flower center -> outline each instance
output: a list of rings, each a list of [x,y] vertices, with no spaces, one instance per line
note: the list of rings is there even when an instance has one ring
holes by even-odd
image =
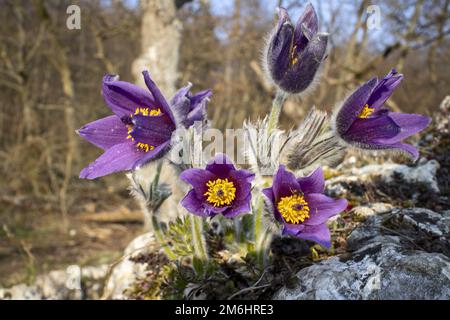
[[[372,115],[374,111],[374,108],[370,108],[367,103],[363,109],[357,117],[363,119],[364,119]]]
[[[295,194],[295,195],[284,197],[279,201],[277,207],[280,213],[284,219],[287,223],[298,224],[302,222],[306,219],[310,217],[309,213],[310,209],[307,203],[302,195]]]
[[[211,180],[207,182],[206,186],[208,187],[208,191],[203,195],[207,196],[207,201],[217,207],[225,205],[230,205],[236,196],[236,189],[233,183],[227,179],[221,179]]]
[[[162,114],[161,110],[159,108],[157,109],[144,108],[138,107],[140,108],[136,108],[135,113],[130,115],[132,116],[140,114],[144,116],[150,116],[148,117],[158,116]],[[136,141],[136,147],[141,150],[148,152],[155,149],[155,146],[149,144],[144,142]],[[133,127],[132,125],[128,125],[128,134],[127,139],[131,139],[134,143],[135,139],[132,135]]]

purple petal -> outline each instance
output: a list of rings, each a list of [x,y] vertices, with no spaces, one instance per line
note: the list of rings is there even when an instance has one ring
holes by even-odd
[[[201,91],[190,97],[191,103],[194,107],[198,104],[202,102],[206,99],[207,99],[211,98],[212,94],[212,92],[210,89],[206,89],[206,90]]]
[[[155,148],[145,153],[142,158],[139,159],[136,163],[136,167],[140,167],[150,162],[158,159],[165,155],[168,150],[169,150],[170,146],[170,141],[167,141],[159,145],[154,146]]]
[[[184,126],[188,127],[192,125],[197,121],[203,121],[206,117],[206,108],[210,98],[212,94],[211,90],[205,90],[198,93],[194,96],[190,97],[190,104],[191,102],[190,110],[184,122]]]
[[[236,189],[236,200],[241,200],[245,198],[250,194],[251,188],[252,187],[251,182],[254,180],[255,174],[252,173],[246,170],[232,170],[229,174],[229,180],[232,181]]]
[[[183,122],[183,125],[187,128],[193,125],[196,121],[200,121],[201,123],[205,118],[206,120],[206,108],[207,102],[205,101],[199,104],[187,114],[186,118]]]
[[[400,83],[403,79],[403,74],[398,74],[396,70],[392,69],[388,75],[378,83],[376,87],[373,90],[367,102],[370,108],[374,108],[376,110],[380,109],[386,101],[392,94],[395,89]]]
[[[374,78],[364,84],[354,91],[345,101],[343,105],[339,110],[336,119],[336,128],[339,134],[343,136],[357,118],[366,104],[374,87],[375,87],[378,81]]]
[[[305,227],[301,232],[297,234],[297,237],[307,240],[313,241],[327,248],[331,248],[331,239],[330,232],[326,224],[319,224],[321,225],[309,226],[305,226]]]
[[[192,85],[191,83],[187,83],[189,84],[185,86],[178,90],[172,98],[170,102],[170,104],[171,106],[184,102],[187,97],[189,92],[192,87]]]
[[[191,102],[188,96],[190,90],[192,86],[193,85],[189,83],[188,85],[178,90],[174,97],[172,99],[170,104],[171,106],[171,110],[172,110],[177,121],[179,123],[183,122],[186,118],[190,110]]]
[[[191,189],[181,201],[180,204],[187,210],[191,213],[198,216],[207,217],[208,213],[204,210],[202,203],[197,197],[194,189]]]
[[[136,141],[147,144],[154,147],[158,146],[166,142],[170,141],[170,137],[168,137],[165,135],[160,133],[156,133],[153,131],[147,130],[143,128],[135,127],[130,134],[135,140]]]
[[[368,145],[373,144],[378,144],[378,141],[394,138],[400,132],[400,128],[388,115],[377,116],[377,117],[361,119],[356,119],[351,126],[347,132],[343,135],[343,139],[351,142],[355,142]]]
[[[311,39],[317,34],[318,30],[318,22],[317,15],[314,8],[309,2],[305,10],[302,15],[297,22],[295,29],[294,44],[297,45],[297,53],[303,50]]]
[[[343,199],[333,199],[322,194],[318,193],[304,195],[310,209],[310,218],[304,221],[304,225],[316,225],[324,223],[330,218],[346,209],[347,205],[347,200]]]
[[[189,127],[194,124],[195,121],[203,121],[206,116],[206,106],[209,100],[209,98],[212,94],[211,90],[205,90],[198,93],[192,96],[189,91],[193,84],[189,84],[189,85],[179,90],[171,100],[171,108],[176,118],[178,123],[182,123],[185,127]]]
[[[275,219],[279,221],[283,221],[283,219],[277,208],[277,205],[275,200],[275,196],[273,192],[273,188],[271,187],[262,190],[263,194],[271,201],[273,208],[274,211],[273,212]]]
[[[383,139],[381,142],[388,144],[398,142],[424,129],[430,124],[431,120],[429,117],[421,115],[415,114],[408,114],[389,112],[388,117],[393,120],[400,129],[399,133],[390,139]]]
[[[281,197],[290,196],[296,191],[301,191],[300,186],[295,177],[291,172],[286,171],[285,166],[281,164],[273,180],[273,191],[277,204]]]
[[[324,176],[322,168],[319,167],[307,177],[298,178],[297,180],[303,193],[307,194],[310,193],[323,193],[325,184]]]
[[[151,78],[148,72],[149,71],[143,71],[142,73],[144,77],[144,80],[148,88],[152,94],[156,102],[161,109],[162,109],[163,113],[167,114],[170,119],[174,124],[175,122],[174,116],[166,100],[159,89],[155,83]]]
[[[287,235],[287,234],[295,236],[299,236],[297,235],[306,227],[302,224],[292,224],[284,223],[284,227],[282,233],[283,235]]]
[[[130,134],[135,140],[140,142],[149,144],[150,145],[157,146],[170,140],[172,136],[173,129],[167,123],[164,116],[157,116],[147,117],[149,116],[136,115],[132,119],[134,125]]]
[[[204,194],[208,191],[208,187],[206,185],[208,181],[214,180],[218,179],[216,175],[207,170],[195,168],[191,168],[193,169],[188,169],[184,171],[180,174],[180,179],[192,185],[196,193],[198,199],[203,199],[205,198]]]
[[[157,116],[146,116],[140,114],[132,116],[132,122],[134,126],[145,129],[150,131],[157,132],[161,134],[166,136],[171,137],[175,127],[168,117],[164,114]]]
[[[326,52],[328,40],[328,35],[317,35],[314,39],[310,41],[304,50],[299,53],[298,61],[294,66],[290,66],[289,69],[284,72],[282,78],[276,82],[284,91],[295,94],[303,91],[312,83],[323,60]],[[289,62],[290,64],[290,57]]]
[[[79,129],[77,132],[79,135],[91,143],[105,150],[117,144],[124,143],[128,134],[126,126],[124,124],[116,115],[112,115],[95,121],[88,124]]]
[[[408,155],[415,161],[419,158],[419,153],[417,149],[413,146],[412,145],[400,142],[399,142],[397,143],[396,143],[386,146],[386,148],[398,149],[399,151],[404,152]]]
[[[102,93],[106,103],[116,115],[120,118],[128,117],[135,112],[136,109],[142,107],[153,107],[156,103],[151,94],[151,93],[144,89],[130,83],[122,81],[117,81],[117,76],[107,75],[103,78]]]
[[[274,196],[272,187],[268,188],[266,188],[262,190],[262,193],[273,203],[275,203],[275,196]]]
[[[80,172],[80,178],[89,179],[93,179],[120,171],[132,170],[138,160],[143,157],[144,152],[137,151],[135,147],[130,141],[126,141],[126,142],[112,146],[99,157]]]
[[[274,81],[280,81],[284,76],[290,65],[290,54],[294,32],[294,28],[291,23],[288,13],[285,9],[280,7],[279,10],[279,19],[277,28],[270,41],[267,52],[267,56],[266,56],[270,73]]]
[[[231,159],[225,154],[219,153],[218,152],[213,159],[209,161],[205,169],[213,173],[218,177],[220,178],[224,178],[228,177],[230,171],[235,170],[236,170]]]
[[[237,200],[233,201],[232,207],[223,214],[227,218],[232,218],[240,214],[245,213],[249,213],[251,210],[251,200],[252,196],[250,192],[245,199]]]
[[[211,215],[215,215],[220,213],[224,213],[226,211],[231,208],[231,205],[221,206],[217,207],[207,202],[203,202],[203,206],[207,212]]]

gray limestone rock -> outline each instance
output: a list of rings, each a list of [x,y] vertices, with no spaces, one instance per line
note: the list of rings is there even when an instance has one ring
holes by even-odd
[[[366,220],[352,232],[348,238],[348,248],[350,252],[346,255],[332,258],[315,265],[302,269],[297,275],[298,281],[292,288],[283,287],[275,294],[274,299],[371,299],[418,299],[437,300],[450,299],[450,255],[449,212],[438,213],[427,209],[415,208],[401,209],[395,208],[384,213],[374,214],[369,211],[374,209],[359,207],[359,211],[368,213]]]

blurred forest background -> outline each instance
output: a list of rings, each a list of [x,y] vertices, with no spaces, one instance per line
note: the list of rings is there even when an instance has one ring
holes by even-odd
[[[269,111],[274,90],[264,76],[259,62],[264,40],[276,22],[275,9],[279,4],[286,7],[296,20],[306,5],[305,0],[121,0],[82,0],[76,1],[54,0],[0,0],[0,176],[0,287],[31,280],[38,273],[69,264],[93,264],[111,262],[134,236],[142,231],[142,217],[127,191],[127,180],[122,173],[92,182],[78,179],[78,172],[102,152],[78,137],[74,131],[84,124],[110,113],[101,96],[101,80],[105,73],[120,74],[122,80],[140,83],[140,71],[147,67],[168,98],[189,81],[194,84],[194,92],[210,87],[214,93],[208,112],[216,128],[238,128],[245,118],[257,119]],[[341,0],[313,0],[321,24],[319,30],[331,33],[329,55],[324,66],[322,80],[314,93],[302,99],[288,100],[281,118],[286,127],[299,122],[312,104],[323,110],[329,110],[357,85],[376,75],[382,77],[394,66],[407,78],[389,101],[391,108],[409,112],[433,113],[443,98],[450,93],[450,0]],[[66,27],[67,7],[75,3],[81,8],[81,29],[70,30]],[[373,4],[380,6],[380,28],[368,29],[367,19],[371,16],[366,9]]]

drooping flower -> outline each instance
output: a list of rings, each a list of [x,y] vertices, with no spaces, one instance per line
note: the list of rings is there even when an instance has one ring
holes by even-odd
[[[292,173],[287,171],[281,164],[274,178],[272,187],[263,190],[264,195],[269,199],[272,205],[275,219],[284,224],[283,234],[289,234],[304,239],[316,242],[326,247],[331,247],[330,233],[326,223],[329,218],[343,211],[347,206],[347,201],[344,199],[333,199],[328,197],[323,194],[324,188],[324,175],[320,168],[316,169],[310,176],[306,177],[296,178]]]
[[[207,165],[205,169],[194,168],[183,171],[180,176],[182,180],[194,186],[181,201],[181,205],[193,214],[204,217],[212,217],[220,213],[226,217],[231,218],[243,213],[250,212],[251,192],[251,183],[256,175],[246,170],[237,170],[228,157],[223,154],[217,154]]]
[[[428,126],[431,122],[431,118],[421,115],[392,112],[384,106],[385,103],[390,96],[403,79],[403,75],[392,69],[389,74],[380,81],[375,77],[361,86],[348,97],[340,108],[336,110],[335,120],[333,124],[336,133],[344,142],[359,148],[372,150],[387,149],[394,149],[404,152],[409,155],[416,161],[419,156],[417,149],[411,145],[402,142],[402,140],[420,131]]]
[[[325,57],[329,35],[318,33],[318,21],[316,13],[312,5],[308,4],[303,14],[298,20],[295,27],[291,21],[288,12],[283,8],[279,8],[279,19],[278,24],[269,40],[265,57],[265,64],[270,77],[276,85],[284,91],[292,94],[296,94],[304,91],[310,86],[316,76],[318,70]]]
[[[191,126],[195,120],[202,120],[208,99],[212,92],[208,90],[193,96],[189,93],[190,85],[180,90],[169,105],[147,71],[143,71],[143,76],[149,91],[127,82],[119,81],[117,76],[107,75],[103,78],[102,92],[106,103],[115,114],[87,124],[78,130],[78,134],[85,139],[105,151],[102,155],[80,172],[80,178],[93,179],[116,172],[134,169],[163,156],[170,148],[172,133],[180,126]]]

